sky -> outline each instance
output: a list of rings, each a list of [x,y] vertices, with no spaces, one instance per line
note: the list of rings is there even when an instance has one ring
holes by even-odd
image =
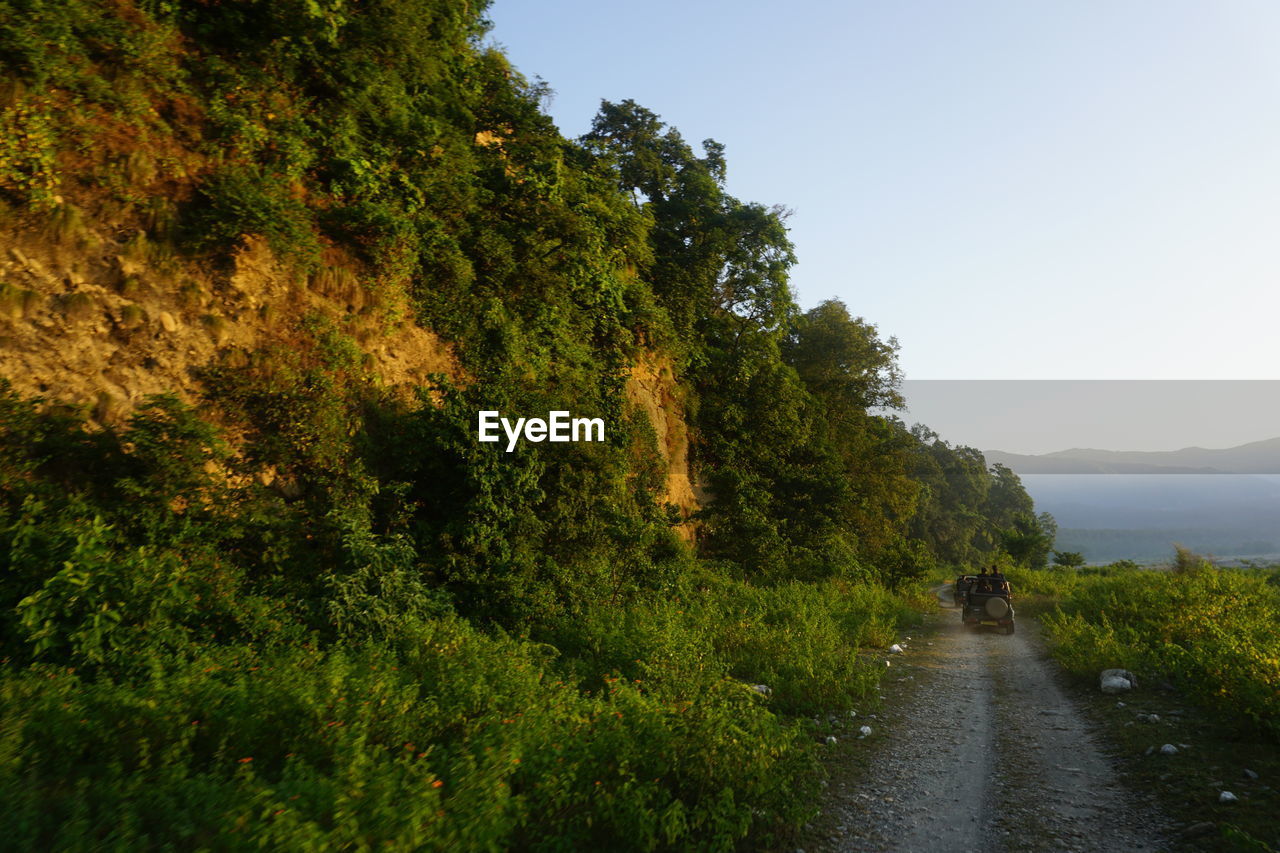
[[[951,444],[1032,455],[1074,448],[1117,450],[1169,451],[1192,447],[1220,449],[1280,437],[1280,381],[1244,380],[907,380],[902,389],[909,406],[896,414],[909,424],[923,422]]]
[[[1280,65],[1280,4],[1264,0],[1045,0],[896,0],[892,2],[673,0],[494,0],[491,37],[527,78],[543,78],[556,93],[547,108],[567,137],[586,132],[601,100],[634,99],[674,126],[692,143],[711,137],[727,146],[729,192],[745,201],[785,205],[799,258],[791,280],[803,308],[834,297],[901,344],[899,359],[907,379],[1280,379]]]

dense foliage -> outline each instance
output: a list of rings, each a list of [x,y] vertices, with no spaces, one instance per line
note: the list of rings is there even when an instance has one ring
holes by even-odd
[[[11,843],[26,848],[246,847],[427,849],[728,847],[804,821],[816,782],[810,715],[872,699],[878,675],[857,649],[886,644],[908,611],[898,590],[939,565],[967,565],[1008,549],[1032,566],[1045,560],[1044,530],[1014,474],[882,412],[899,405],[895,342],[833,300],[801,313],[786,279],[794,258],[782,211],[731,197],[723,148],[708,140],[699,155],[656,115],[634,103],[604,104],[588,136],[566,141],[539,107],[545,90],[524,80],[483,38],[485,3],[443,0],[172,2],[0,0],[0,220],[11,228],[90,209],[172,261],[216,268],[255,235],[312,285],[342,295],[353,318],[407,304],[410,318],[456,344],[465,378],[443,376],[409,401],[378,384],[358,343],[332,317],[277,317],[285,344],[205,366],[201,408],[155,397],[119,429],[89,430],[82,415],[5,392],[0,399],[0,807]],[[677,535],[653,427],[624,397],[626,367],[655,352],[673,363],[685,402],[696,479],[707,488],[693,548]],[[604,444],[526,445],[514,454],[474,440],[479,408],[528,413],[565,409],[610,423]]]
[[[1042,620],[1055,657],[1071,672],[1093,679],[1103,668],[1124,667],[1151,681],[1165,681],[1238,726],[1280,736],[1280,619],[1280,574],[1273,570],[1222,568],[1181,549],[1176,564],[1170,569],[1142,569],[1129,562],[1093,569],[1013,572],[1013,580],[1029,592],[1053,593],[1059,601]]]

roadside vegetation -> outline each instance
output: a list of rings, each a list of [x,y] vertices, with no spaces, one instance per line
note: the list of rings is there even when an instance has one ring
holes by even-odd
[[[1280,826],[1274,818],[1280,808],[1280,580],[1280,569],[1264,567],[1223,568],[1180,547],[1170,565],[1148,568],[1126,563],[1076,569],[1010,570],[1011,583],[1039,618],[1053,658],[1096,693],[1099,672],[1109,668],[1126,668],[1137,675],[1140,689],[1131,695],[1100,697],[1092,703],[1097,716],[1107,727],[1137,788],[1156,791],[1192,831],[1180,841],[1191,849],[1262,851],[1280,846]],[[1187,746],[1171,758],[1157,752],[1165,742]],[[1227,805],[1217,800],[1225,789],[1239,798]]]
[[[1055,657],[1069,672],[1086,677],[1110,667],[1126,668],[1155,681],[1169,683],[1189,697],[1245,728],[1280,738],[1280,569],[1219,568],[1204,558],[1180,549],[1171,568],[1144,569],[1128,563],[1085,569],[1011,570],[1020,593],[1050,598],[1055,606],[1040,618]]]

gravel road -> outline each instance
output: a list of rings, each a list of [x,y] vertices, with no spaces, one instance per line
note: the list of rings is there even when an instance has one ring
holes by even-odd
[[[870,739],[849,746],[850,750],[872,750],[868,760],[835,761],[824,814],[816,820],[801,847],[809,851],[1108,851],[1163,851],[1166,822],[1147,804],[1122,788],[1091,727],[1057,679],[1054,663],[1046,659],[1032,623],[1023,619],[1015,636],[966,629],[939,589],[941,609],[905,646],[905,654],[892,656],[885,711],[870,722],[876,731]]]

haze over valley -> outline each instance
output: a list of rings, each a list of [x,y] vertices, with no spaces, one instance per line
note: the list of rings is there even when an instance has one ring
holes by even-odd
[[[1116,451],[1078,448],[1039,455],[984,451],[988,465],[1004,465],[1017,473],[1040,511],[1052,513],[1059,527],[1055,546],[1058,550],[1079,552],[1094,563],[1125,559],[1144,561],[1168,559],[1175,543],[1222,560],[1271,558],[1280,553],[1280,438],[1224,449],[1187,448],[1176,451]]]

